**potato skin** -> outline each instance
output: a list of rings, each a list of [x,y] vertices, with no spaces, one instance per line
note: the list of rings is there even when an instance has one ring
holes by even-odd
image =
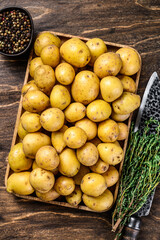
[[[18,135],[22,140],[28,133],[23,127],[21,123],[21,120],[18,127]]]
[[[74,191],[69,195],[65,197],[67,202],[71,205],[74,206],[79,206],[77,205],[81,202],[82,198],[82,193],[79,186],[76,186]]]
[[[117,140],[122,141],[120,140],[124,140],[128,137],[129,131],[128,130],[128,126],[125,124],[120,122],[116,124],[118,124],[119,132],[119,134]]]
[[[65,124],[59,131],[53,132],[52,131],[51,137],[51,141],[53,146],[59,154],[60,153],[61,153],[66,146],[66,144],[63,138],[64,134],[64,133],[68,128]]]
[[[97,163],[92,166],[90,166],[90,168],[93,172],[101,174],[106,172],[108,170],[109,166],[109,165],[110,164],[106,163],[100,159],[96,162]]]
[[[125,115],[114,113],[116,112],[112,111],[111,118],[112,119],[118,122],[120,122],[124,121],[129,118],[130,114],[131,113],[127,114],[123,114]]]
[[[34,74],[35,70],[38,66],[43,65],[42,59],[40,57],[36,57],[32,59],[29,65],[29,69],[30,75],[33,79],[34,78]]]
[[[86,108],[82,103],[76,102],[71,103],[67,108],[66,108],[64,113],[65,115],[66,120],[69,122],[75,122],[83,118],[84,118],[86,112]]]
[[[120,79],[123,86],[123,90],[127,92],[135,93],[136,89],[136,83],[135,82],[131,77],[123,75],[118,75],[117,77]]]
[[[28,91],[35,90],[39,90],[39,89],[36,85],[34,80],[32,80],[30,81],[23,86],[21,91],[22,95],[25,95]]]
[[[58,108],[62,110],[63,110],[69,105],[71,101],[71,97],[69,92],[67,88],[65,86],[59,85],[55,85],[52,90],[50,96],[50,102],[52,107]]]
[[[40,115],[36,113],[29,113],[25,114],[25,115],[21,117],[21,123],[23,128],[28,132],[35,132],[39,130],[40,130],[41,126],[40,121]]]
[[[87,118],[84,118],[80,120],[75,123],[75,126],[78,127],[79,127],[84,130],[87,135],[87,140],[91,140],[95,138],[97,134],[97,127],[96,123]]]
[[[61,195],[65,196],[69,195],[73,192],[75,188],[75,184],[73,179],[65,176],[61,176],[58,178],[57,179],[54,186],[55,191],[59,193]]]
[[[43,63],[44,64],[48,65],[54,68],[55,67],[59,64],[60,59],[60,55],[59,48],[55,45],[49,45],[45,47],[42,50],[40,55]]]
[[[109,166],[109,169],[104,173],[101,175],[104,177],[107,184],[107,187],[110,187],[117,183],[118,179],[119,179],[119,175],[118,171],[115,167],[111,166]]]
[[[42,200],[47,202],[52,201],[58,198],[60,196],[52,187],[52,189],[45,193],[41,193],[37,191],[36,192],[36,196]]]
[[[113,120],[109,119],[107,120],[106,120],[100,123],[98,127],[98,136],[101,140],[103,142],[114,142],[118,139],[119,133],[119,129],[118,124]]]
[[[98,151],[95,145],[89,142],[86,143],[86,144],[81,147],[82,148],[77,149],[77,157],[78,159],[81,163],[82,164],[86,166],[91,166],[95,164],[98,160],[99,156]]]
[[[75,71],[73,67],[69,64],[65,62],[66,63],[61,63],[57,66],[55,70],[55,74],[57,81],[64,85],[68,85],[72,83],[75,77]]]

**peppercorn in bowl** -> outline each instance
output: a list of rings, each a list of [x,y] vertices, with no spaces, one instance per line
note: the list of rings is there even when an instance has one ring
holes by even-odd
[[[7,7],[0,10],[0,54],[11,57],[18,56],[19,56],[27,52],[29,49],[31,45],[33,37],[34,27],[31,15],[30,14],[26,9],[19,7]]]

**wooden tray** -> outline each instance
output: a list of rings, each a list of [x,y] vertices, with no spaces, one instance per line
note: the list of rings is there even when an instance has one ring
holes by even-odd
[[[22,102],[23,96],[21,95],[18,111],[17,116],[14,132],[11,147],[12,147],[17,143],[20,141],[19,137],[17,133],[21,115],[23,110],[22,107]],[[76,206],[72,206],[66,202],[58,201],[51,201],[46,203],[72,208],[79,209],[89,211],[94,211],[83,205]],[[56,32],[50,31],[48,31],[58,36],[62,41],[63,42],[73,37],[77,37],[85,42],[89,40],[89,38],[87,38],[60,33]],[[124,47],[128,47],[130,46],[110,42],[104,41],[107,46],[108,51],[116,52],[119,48]],[[24,80],[24,85],[30,80],[29,71],[29,66],[31,59],[32,61],[33,54],[33,50],[32,48],[29,58],[26,70],[26,72]],[[26,196],[21,195],[13,193],[16,196],[21,198],[30,200],[35,201],[44,202],[44,201],[32,195]],[[139,56],[140,62],[140,70],[133,76],[131,77],[135,80],[136,84],[136,90],[137,92],[138,87],[141,69],[141,58],[138,52],[137,52]],[[11,173],[10,167],[8,162],[5,177],[5,185],[7,188],[7,180]],[[119,180],[115,186],[114,194],[114,203],[117,197],[119,185]],[[123,149],[125,155],[128,139],[128,137],[124,142]],[[128,126],[129,130],[130,128],[132,116],[132,113],[127,121]],[[119,165],[119,175],[121,175],[122,168],[123,164],[123,160]]]

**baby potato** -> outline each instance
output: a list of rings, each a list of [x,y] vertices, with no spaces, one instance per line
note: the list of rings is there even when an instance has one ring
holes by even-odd
[[[84,118],[86,112],[86,108],[82,103],[76,102],[71,103],[69,106],[68,106],[64,112],[66,120],[69,122],[74,122],[79,120],[83,118]]]
[[[23,145],[22,143],[18,143],[12,147],[10,151],[8,156],[8,160],[10,167],[14,172],[18,172],[23,171],[30,169],[32,165],[32,161],[31,159],[26,157],[23,150]]]
[[[89,49],[87,45],[81,40],[78,38],[72,38],[64,42],[60,48],[60,53],[63,59],[67,62],[74,66],[79,68],[83,67],[87,65],[91,58],[91,54]]]
[[[36,162],[38,166],[46,170],[50,170],[50,171],[58,167],[59,163],[59,157],[55,149],[51,146],[44,146],[42,147],[37,151],[35,159],[36,159]]]
[[[74,206],[78,206],[78,205],[82,200],[82,193],[79,186],[76,186],[74,191],[69,195],[65,197],[67,202],[71,205]]]
[[[28,91],[35,90],[39,90],[39,89],[36,85],[34,80],[32,80],[30,81],[23,86],[21,91],[22,95],[25,95]]]
[[[75,126],[80,128],[84,130],[87,135],[87,140],[90,140],[95,138],[97,134],[97,127],[96,123],[91,121],[91,120],[87,118],[83,118],[83,119],[78,121],[78,122],[75,123]]]
[[[40,132],[37,132],[33,133],[29,133],[24,137],[23,142],[23,150],[27,158],[28,157],[34,159],[37,152],[42,146],[51,145],[51,142],[50,137],[45,134],[44,134]]]
[[[108,76],[104,78],[103,78],[100,83],[100,88],[102,96],[103,99],[108,102],[112,102],[122,95],[123,91],[123,86],[121,82],[117,77],[113,76]]]
[[[61,195],[65,196],[69,195],[73,192],[75,188],[75,184],[73,179],[65,176],[61,176],[58,178],[57,179],[54,186],[55,191]]]
[[[99,143],[100,145],[101,141],[98,137],[95,138],[90,141],[92,143],[97,147]]]
[[[99,99],[96,100],[90,103],[87,107],[87,111],[86,113],[88,118],[94,122],[98,122],[103,121],[107,119],[108,119],[111,114],[111,108],[109,104],[103,100]]]
[[[34,76],[35,83],[39,89],[43,92],[48,95],[50,95],[52,89],[55,84],[55,76],[54,71],[52,67],[48,65],[41,65],[39,66],[35,69]]]
[[[119,122],[125,121],[125,120],[129,118],[130,114],[123,114],[125,115],[114,113],[116,112],[112,111],[111,118],[116,121]]]
[[[21,121],[20,121],[17,132],[18,132],[18,135],[22,140],[28,133],[23,127],[21,123]]]
[[[29,112],[33,112],[37,113],[42,111],[46,109],[49,106],[50,102],[48,96],[47,96],[42,92],[38,90],[32,90],[34,91],[29,91],[25,94],[23,98],[22,103],[24,109]]]
[[[90,168],[93,172],[101,174],[106,172],[108,170],[109,166],[109,165],[110,164],[106,163],[100,159],[96,162],[97,163],[92,166],[90,166]]]
[[[32,170],[36,169],[34,168],[39,168],[39,167],[34,159],[32,166]]]
[[[96,59],[101,55],[106,52],[107,52],[107,47],[102,39],[96,38],[95,38],[88,40],[86,43],[86,44],[88,47],[90,51],[91,55],[91,59],[89,63],[90,66],[93,66]]]
[[[64,140],[67,146],[74,149],[82,147],[86,142],[87,140],[87,136],[84,130],[78,127],[71,127],[67,129],[64,134]]]
[[[36,113],[29,113],[25,114],[25,115],[21,117],[21,123],[23,128],[28,132],[34,132],[38,131],[41,127],[40,120],[40,115]]]
[[[113,195],[110,190],[106,189],[103,194],[97,197],[92,197],[85,194],[83,194],[82,198],[85,205],[91,209],[98,212],[101,212],[109,210],[111,208],[113,204]]]
[[[115,113],[124,115],[129,114],[139,107],[140,105],[140,96],[129,92],[123,92],[123,93],[120,98],[119,98],[112,103],[112,106]]]
[[[82,192],[90,196],[97,197],[101,195],[106,190],[107,186],[107,185],[103,176],[99,174],[95,173],[89,173],[85,175],[82,180],[81,183],[80,187],[81,187]]]
[[[84,165],[87,166],[91,166],[95,164],[98,160],[99,156],[97,148],[95,145],[89,142],[86,143],[86,144],[81,147],[82,148],[77,149],[77,157],[80,162]]]
[[[63,138],[64,134],[64,133],[68,128],[65,124],[59,131],[53,132],[52,132],[51,136],[51,140],[52,144],[58,153],[61,153],[62,151],[66,146],[66,144]]]
[[[119,134],[117,140],[124,140],[128,137],[129,131],[128,130],[128,126],[125,124],[120,122],[116,124],[118,124],[119,132]]]
[[[40,122],[42,126],[45,130],[53,132],[53,131],[57,131],[57,130],[61,129],[64,123],[64,113],[58,108],[49,108],[43,112],[42,113],[40,117]]]
[[[72,84],[71,92],[72,94],[73,99],[77,102],[80,102],[85,105],[89,104],[91,102],[98,96],[99,92],[99,86],[100,82],[97,76],[93,72],[86,70],[79,72],[76,76]]]
[[[40,57],[36,57],[32,59],[29,65],[29,69],[30,75],[33,79],[34,78],[34,74],[35,70],[38,66],[43,65],[42,59]]]
[[[96,60],[94,64],[94,72],[99,78],[103,78],[107,76],[116,76],[119,72],[122,66],[122,61],[119,55],[113,52],[108,52],[99,56]]]
[[[103,142],[114,142],[118,139],[119,133],[119,129],[118,125],[114,120],[108,119],[109,120],[105,120],[105,121],[100,123],[98,127],[98,136],[102,141]]]
[[[71,97],[69,92],[67,88],[65,86],[59,85],[55,85],[52,90],[50,96],[50,102],[52,107],[58,108],[62,110],[63,110],[69,105],[71,101]]]
[[[107,187],[110,187],[117,183],[117,182],[119,178],[119,174],[116,168],[112,166],[109,166],[109,169],[104,173],[101,175],[104,177],[107,184]]]
[[[135,93],[136,89],[136,83],[135,82],[131,77],[123,75],[118,75],[119,80],[120,79],[123,86],[123,90],[127,92]]]
[[[40,34],[36,39],[34,45],[34,50],[36,55],[39,56],[40,56],[42,49],[47,46],[50,45],[54,44],[55,45],[58,47],[60,47],[61,41],[57,36],[49,32],[44,32]]]
[[[43,63],[44,64],[48,65],[54,68],[55,67],[59,64],[60,59],[60,55],[59,48],[55,45],[49,45],[45,47],[42,50],[40,55]]]
[[[111,165],[115,165],[120,163],[123,159],[124,156],[123,149],[115,143],[100,143],[97,147],[100,157],[103,161]]]
[[[73,178],[74,181],[76,185],[80,185],[81,183],[82,178],[88,173],[90,172],[90,169],[88,167],[81,164],[80,167],[79,171],[78,172]]]
[[[41,193],[37,191],[35,192],[37,197],[41,199],[42,200],[47,202],[52,201],[58,198],[60,196],[52,187],[52,189],[45,193]]]
[[[21,172],[17,173],[14,173],[10,175],[7,181],[7,191],[10,193],[14,193],[22,195],[29,195],[33,193],[34,191],[33,187],[31,185],[29,180],[30,174],[30,172]]]
[[[128,47],[124,47],[122,48],[121,48],[116,52],[120,57],[122,61],[122,67],[120,71],[121,74],[128,75],[128,76],[133,75],[139,71],[140,67],[140,58],[137,52],[132,48]]]
[[[64,85],[68,85],[72,83],[75,77],[75,71],[74,69],[70,64],[66,63],[61,63],[56,67],[55,72],[55,74],[57,81]]]

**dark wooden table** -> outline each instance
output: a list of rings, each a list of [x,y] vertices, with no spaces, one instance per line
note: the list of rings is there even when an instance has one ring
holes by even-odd
[[[7,193],[4,184],[4,179],[7,162],[7,156],[10,149],[19,101],[21,88],[23,83],[28,56],[16,59],[8,58],[0,56],[0,170],[0,239],[41,239],[66,240],[76,239],[80,240],[85,239],[91,240],[95,239],[102,240],[109,240],[114,239],[115,234],[111,232],[111,228],[110,217],[105,213],[94,213],[82,211],[46,204],[19,199]],[[111,0],[113,1],[105,0],[86,0],[82,1],[74,0],[51,0],[45,1],[41,0],[35,1],[24,0],[10,1],[0,1],[0,6],[3,7],[10,5],[21,6],[29,10],[33,18],[36,32],[45,30],[49,30],[92,38],[99,37],[106,41],[130,45],[138,50],[142,58],[142,69],[139,88],[139,94],[142,95],[148,80],[153,71],[157,71],[160,76],[160,4],[159,0]],[[156,193],[151,211],[149,216],[142,218],[142,226],[139,240],[160,240],[160,187],[157,187]]]

